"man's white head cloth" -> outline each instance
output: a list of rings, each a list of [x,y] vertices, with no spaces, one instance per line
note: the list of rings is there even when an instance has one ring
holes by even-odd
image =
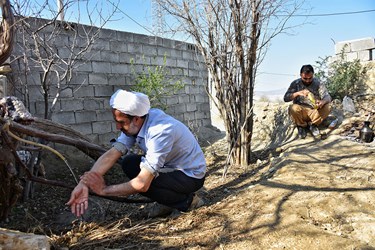
[[[110,106],[114,109],[116,109],[125,114],[133,116],[138,116],[140,117],[145,115],[148,114],[150,107],[150,102],[148,96],[142,93],[136,92],[132,92],[120,89],[115,92],[111,97],[110,102]]]

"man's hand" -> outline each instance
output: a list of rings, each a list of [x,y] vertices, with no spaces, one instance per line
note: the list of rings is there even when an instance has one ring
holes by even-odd
[[[107,186],[106,186],[104,178],[99,174],[93,171],[88,171],[90,172],[85,172],[83,176],[81,177],[81,181],[86,185],[94,192],[99,195],[105,195],[104,190]]]
[[[308,89],[304,89],[302,90],[298,92],[297,92],[299,96],[304,96],[305,97],[309,95],[310,91]]]
[[[323,100],[318,100],[316,101],[317,109],[318,109],[322,108],[327,102]]]
[[[77,216],[78,217],[84,214],[85,212],[88,208],[88,197],[89,191],[87,186],[80,182],[74,189],[71,194],[70,200],[65,204],[71,206],[71,212]]]
[[[291,96],[292,100],[293,100],[299,96],[306,97],[309,95],[310,91],[306,89],[304,89],[297,92],[294,92]]]

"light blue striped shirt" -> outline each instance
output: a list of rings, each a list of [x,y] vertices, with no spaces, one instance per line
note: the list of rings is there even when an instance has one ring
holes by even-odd
[[[180,170],[190,177],[200,179],[205,176],[206,168],[206,164],[204,155],[196,139],[190,130],[183,123],[168,115],[161,110],[157,109],[150,109],[149,113],[146,118],[137,136],[128,136],[122,132],[117,141],[125,146],[128,150],[136,144],[145,152],[145,156],[141,160],[141,167],[148,169],[152,173],[157,177],[159,172],[167,172]]]

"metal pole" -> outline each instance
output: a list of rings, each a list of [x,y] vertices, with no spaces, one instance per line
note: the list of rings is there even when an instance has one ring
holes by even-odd
[[[63,0],[57,0],[58,9],[59,13],[59,17],[60,21],[64,21],[64,7]]]

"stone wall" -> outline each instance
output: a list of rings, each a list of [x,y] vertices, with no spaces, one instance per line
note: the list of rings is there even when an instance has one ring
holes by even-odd
[[[129,89],[134,83],[134,75],[132,71],[139,73],[146,71],[149,65],[166,65],[171,75],[169,77],[180,80],[184,83],[184,88],[176,95],[170,97],[165,100],[168,107],[166,111],[189,126],[197,128],[211,125],[209,98],[205,90],[205,85],[208,79],[208,73],[202,57],[196,50],[194,45],[179,41],[107,29],[102,29],[84,57],[79,60],[74,69],[71,82],[61,93],[52,117],[53,121],[68,125],[88,136],[95,142],[106,144],[111,138],[116,137],[117,133],[110,110],[109,101],[110,96],[118,89]],[[35,62],[37,58],[31,39],[26,41],[19,31],[16,37],[16,42],[11,58],[11,65],[13,72],[7,75],[10,86],[8,95],[15,95],[24,100],[33,115],[40,117],[44,116],[44,104],[40,85],[43,72],[39,64]],[[50,36],[52,27],[44,28],[44,36],[49,44],[53,44],[58,55],[68,61],[70,54],[69,47],[72,43],[74,34],[71,30],[62,28],[57,36]],[[93,27],[73,25],[80,33],[77,46],[83,49],[86,41],[82,35]],[[46,23],[46,20],[38,19],[27,19],[28,23],[34,28]],[[57,92],[55,83],[50,88],[49,102],[52,103],[54,96]],[[49,76],[54,78],[54,73]]]
[[[368,72],[367,73],[366,77],[363,82],[366,87],[365,89],[365,93],[370,94],[371,94],[375,95],[375,60],[368,62],[366,64],[369,68]]]

